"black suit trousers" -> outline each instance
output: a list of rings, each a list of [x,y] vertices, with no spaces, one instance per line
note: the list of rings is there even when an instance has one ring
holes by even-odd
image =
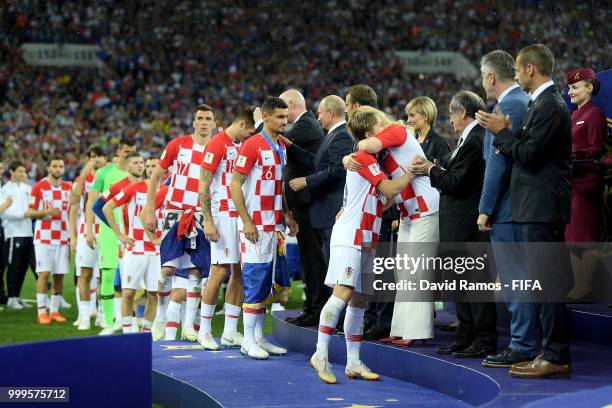
[[[4,238],[3,229],[0,225],[0,299],[6,296],[4,280],[5,270],[6,265],[4,251]]]
[[[364,326],[368,327],[377,322],[381,327],[390,328],[394,309],[394,302],[369,302],[364,317]],[[393,219],[382,219],[380,233],[379,242],[387,243],[394,242],[398,242],[392,231],[392,225]],[[381,257],[386,257],[391,255],[389,254],[381,253],[377,250],[376,256]],[[394,245],[393,254],[396,254],[396,245]],[[387,274],[389,271],[385,271]]]
[[[565,304],[557,302],[535,303],[542,329],[543,339],[543,355],[545,360],[557,364],[567,364],[571,363],[570,350],[570,329],[568,312]],[[528,251],[527,260],[527,270],[549,271],[554,272],[557,283],[572,286],[566,283],[571,275],[569,255],[566,251],[556,251],[552,249],[547,251]],[[527,223],[523,223],[523,237],[526,242],[564,242],[564,236],[565,224]]]
[[[316,232],[312,227],[310,221],[308,205],[299,205],[292,208],[295,219],[299,226],[299,232],[297,236],[298,245],[304,279],[306,300],[303,309],[304,312],[318,316],[329,295],[325,296],[327,290],[324,284],[326,268],[322,250]]]
[[[16,237],[14,238],[8,238],[4,243],[4,252],[7,268],[7,287],[8,297],[20,297],[20,294],[28,267],[32,267],[33,272],[35,269],[33,239],[32,237]]]

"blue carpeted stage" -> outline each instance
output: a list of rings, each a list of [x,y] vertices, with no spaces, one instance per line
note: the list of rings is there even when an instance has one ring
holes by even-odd
[[[0,406],[127,407],[151,407],[151,401],[159,403],[165,408],[180,407],[464,407],[472,406],[493,407],[612,407],[612,310],[603,305],[570,305],[575,340],[572,344],[573,372],[570,380],[527,380],[510,378],[506,369],[482,368],[480,359],[460,359],[434,354],[435,345],[448,343],[453,335],[436,329],[436,338],[426,345],[403,349],[365,341],[362,346],[362,358],[366,364],[383,376],[380,383],[346,379],[343,375],[345,359],[345,342],[343,336],[333,336],[330,346],[330,359],[340,383],[332,385],[322,383],[307,362],[315,347],[317,333],[314,328],[300,328],[285,322],[284,318],[297,312],[290,311],[274,314],[273,336],[275,341],[289,348],[289,355],[258,362],[242,357],[237,349],[226,349],[216,352],[207,352],[195,343],[179,342],[152,343],[149,333],[96,337],[0,346],[0,387],[69,387],[69,398],[61,402],[19,403],[7,405],[0,401]],[[437,325],[449,324],[455,318],[451,312],[438,312]],[[503,333],[499,347],[508,343]]]
[[[192,343],[180,342],[153,343],[153,401],[160,402],[165,408],[174,406],[273,407],[455,407],[475,406],[496,407],[602,407],[612,403],[612,349],[607,331],[611,326],[612,312],[604,306],[585,305],[572,307],[572,326],[580,329],[573,344],[573,374],[571,380],[523,380],[510,378],[506,369],[493,369],[481,367],[480,360],[462,359],[437,355],[434,351],[435,346],[450,341],[452,334],[436,331],[436,339],[424,346],[403,349],[366,341],[362,346],[363,360],[374,370],[384,375],[380,382],[349,380],[344,377],[345,345],[343,336],[334,336],[330,346],[330,358],[339,381],[335,386],[321,383],[307,363],[315,347],[316,330],[297,327],[284,322],[284,318],[295,312],[281,312],[274,315],[274,339],[290,349],[289,356],[274,357],[266,361],[256,361],[241,357],[237,349],[207,352]],[[453,318],[451,313],[441,312],[436,320],[437,325],[449,323]],[[500,346],[508,340],[501,337]]]

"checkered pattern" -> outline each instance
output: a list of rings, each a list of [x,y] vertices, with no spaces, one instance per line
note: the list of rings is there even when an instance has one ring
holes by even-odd
[[[238,158],[234,164],[234,171],[239,172],[247,176],[243,189],[247,209],[252,220],[260,231],[285,231],[282,208],[283,176],[283,167],[278,156],[260,133],[246,140],[240,149]],[[279,140],[280,147],[284,150],[283,158],[286,164],[286,148]],[[241,229],[241,222],[238,227]]]
[[[238,217],[238,213],[230,196],[229,186],[232,178],[234,163],[237,157],[240,144],[235,144],[224,131],[212,139],[205,147],[202,168],[208,170],[214,174],[214,178],[210,188],[211,194],[211,210],[213,216],[230,217]]]
[[[159,255],[159,247],[154,244],[149,238],[145,231],[145,228],[140,218],[140,214],[146,205],[147,199],[147,182],[143,180],[128,186],[121,191],[112,199],[116,206],[124,206],[127,210],[127,226],[128,236],[134,238],[135,242],[134,246],[128,249],[129,252],[135,255],[150,254]],[[158,228],[155,235],[160,239],[163,216],[161,208],[156,211],[158,222]]]
[[[112,199],[124,189],[128,187],[131,183],[129,177],[126,177],[111,185],[108,190],[101,194],[101,198],[106,202]],[[121,223],[119,226],[123,232],[127,230],[123,227],[128,224],[128,216],[127,209],[124,208],[120,213],[121,217],[120,219]]]
[[[374,137],[380,139],[386,151],[383,155],[382,165],[391,178],[395,179],[406,173],[405,166],[411,163],[416,155],[425,156],[423,150],[414,136],[404,127],[397,125],[390,125]],[[399,206],[402,220],[407,217],[411,220],[437,212],[439,208],[439,192],[432,187],[428,176],[421,176],[413,179],[408,185],[395,199]]]
[[[187,135],[175,139],[168,144],[161,157],[159,165],[164,169],[171,169],[171,174],[172,180],[165,201],[177,209],[195,209],[200,210],[199,198],[198,196],[201,166],[204,158],[204,147],[194,142],[192,135]]]
[[[68,245],[68,224],[71,188],[71,184],[62,180],[59,185],[53,186],[46,178],[36,183],[32,188],[30,199],[29,208],[41,211],[50,208],[56,208],[61,210],[59,215],[52,217],[45,217],[37,220],[35,226],[34,244],[59,245]]]
[[[83,182],[83,186],[78,209],[79,229],[79,235],[84,237],[86,228],[85,209],[88,194],[91,190],[94,180],[94,172],[92,171],[86,175]],[[94,234],[97,235],[99,231],[99,222],[98,218],[94,216],[93,227]],[[74,187],[80,182],[80,175],[74,180]]]
[[[376,188],[379,182],[386,178],[373,155],[360,151],[354,157],[363,167],[357,172],[347,172],[345,187],[345,199],[343,212],[334,226],[330,244],[334,245],[352,247],[361,249],[362,246],[374,247],[379,237],[384,204]]]

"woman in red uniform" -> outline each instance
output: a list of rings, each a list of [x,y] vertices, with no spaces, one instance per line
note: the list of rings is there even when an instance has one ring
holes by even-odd
[[[570,101],[578,107],[572,113],[572,148],[573,162],[572,199],[571,218],[565,233],[566,243],[583,243],[599,241],[599,219],[601,195],[596,165],[587,160],[598,160],[603,153],[606,124],[605,117],[601,109],[592,103],[592,96],[598,93],[600,84],[593,70],[589,68],[572,70],[566,75],[568,80]],[[591,290],[591,279],[596,267],[597,259],[597,253],[594,249],[589,250],[577,245],[572,247],[572,262],[575,284],[568,297],[578,299],[588,294]]]

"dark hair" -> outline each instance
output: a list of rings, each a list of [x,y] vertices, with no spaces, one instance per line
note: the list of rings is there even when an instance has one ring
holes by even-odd
[[[367,85],[363,84],[360,84],[349,87],[348,93],[351,97],[351,103],[358,103],[362,106],[370,106],[378,109],[377,95],[373,88]]]
[[[214,116],[214,112],[213,108],[209,105],[205,104],[199,104],[194,111],[194,117],[196,116],[198,111],[209,111],[213,113],[213,118]]]
[[[600,89],[600,86],[597,86],[598,81],[597,80],[592,78],[589,78],[582,81],[586,82],[584,83],[591,84],[593,88],[592,91],[592,96],[598,94]]]
[[[92,155],[95,157],[104,157],[106,156],[104,150],[98,146],[91,146],[88,151],[87,154],[88,157],[91,157]]]
[[[53,155],[48,159],[47,163],[49,166],[52,161],[64,161],[64,158],[60,155]]]
[[[456,112],[464,108],[466,115],[472,118],[475,118],[475,114],[480,110],[485,110],[485,105],[481,97],[474,93],[470,91],[460,91],[452,97],[449,107],[450,112]]]
[[[542,76],[552,76],[554,69],[554,56],[551,50],[545,44],[534,44],[520,50],[517,59],[520,57],[522,66],[526,66],[528,64],[534,65]]]
[[[138,152],[132,152],[128,154],[125,159],[126,162],[130,159],[135,157],[142,158],[141,154]]]
[[[244,107],[239,110],[234,120],[234,122],[238,122],[239,121],[244,120],[247,127],[247,128],[254,127],[255,123],[254,119],[253,118],[253,114],[256,108],[255,106],[251,105]]]
[[[136,145],[135,141],[133,139],[127,138],[123,137],[125,138],[121,138],[118,145],[118,148],[121,148],[121,146],[125,146],[126,145],[131,147]]]
[[[264,112],[270,114],[274,112],[275,109],[286,109],[289,107],[288,106],[284,100],[278,97],[267,97],[263,104],[261,108],[263,113]]]
[[[26,167],[23,162],[17,160],[10,163],[9,168],[9,170],[14,172],[15,171],[20,167]]]

